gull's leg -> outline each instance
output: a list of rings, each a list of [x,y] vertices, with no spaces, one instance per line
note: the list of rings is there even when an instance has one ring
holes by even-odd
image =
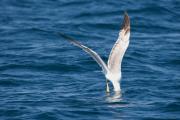
[[[109,86],[109,82],[106,78],[106,92],[109,93],[110,91]]]

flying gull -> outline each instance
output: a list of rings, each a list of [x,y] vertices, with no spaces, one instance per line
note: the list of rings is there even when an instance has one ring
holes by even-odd
[[[89,48],[83,45],[79,42],[72,38],[68,36],[63,33],[59,33],[61,36],[70,42],[74,45],[80,48],[89,54],[98,64],[101,67],[106,78],[106,92],[110,92],[109,87],[109,81],[112,82],[113,87],[115,92],[121,92],[120,82],[121,78],[121,65],[123,57],[127,48],[128,48],[130,35],[130,20],[128,15],[125,11],[123,23],[117,40],[113,46],[112,50],[111,51],[109,57],[107,65],[102,59],[96,52]]]

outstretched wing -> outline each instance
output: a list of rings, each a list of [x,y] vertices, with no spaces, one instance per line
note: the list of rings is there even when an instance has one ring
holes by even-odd
[[[126,50],[129,44],[130,30],[130,20],[128,15],[125,11],[124,19],[121,30],[120,30],[118,39],[114,45],[109,56],[108,63],[108,69],[113,73],[119,73],[121,69],[121,63]]]
[[[72,38],[68,36],[63,33],[59,33],[60,37],[61,36],[70,42],[74,45],[80,48],[89,54],[98,64],[102,69],[104,74],[106,74],[108,70],[107,66],[106,65],[99,55],[94,51],[91,49],[83,45],[79,42]]]

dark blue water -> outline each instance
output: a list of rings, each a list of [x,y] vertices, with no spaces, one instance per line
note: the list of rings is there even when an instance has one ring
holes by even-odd
[[[174,0],[125,1],[95,0],[26,0],[2,0],[0,4],[0,120],[69,120],[73,119],[78,120],[164,120],[176,120],[180,119],[180,0]],[[113,101],[107,100],[114,95],[107,96],[105,92],[105,79],[98,65],[85,53],[80,49],[70,44],[61,37],[55,34],[61,32],[68,34],[99,53],[105,61],[107,61],[109,53],[118,36],[119,31],[123,18],[124,11],[127,11],[131,19],[131,34],[130,45],[123,60],[122,67],[122,101]]]

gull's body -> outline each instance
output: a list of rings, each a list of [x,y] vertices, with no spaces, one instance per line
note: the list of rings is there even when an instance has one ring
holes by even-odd
[[[108,80],[112,82],[114,89],[114,91],[119,92],[121,91],[120,85],[121,75],[121,65],[123,57],[127,48],[129,44],[130,30],[130,21],[128,16],[126,12],[125,14],[123,24],[122,23],[122,28],[119,33],[119,36],[110,53],[107,65],[104,62],[101,58],[96,52],[85,46],[80,43],[72,38],[61,33],[60,34],[61,36],[65,38],[69,41],[76,46],[80,47],[82,49],[90,55],[99,65],[101,67],[106,78],[106,82],[107,86],[106,91],[109,92],[109,89]]]

